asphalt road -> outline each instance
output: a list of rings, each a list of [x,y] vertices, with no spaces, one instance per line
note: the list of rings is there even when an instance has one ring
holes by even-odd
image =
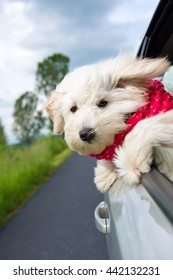
[[[84,157],[73,154],[53,175],[42,187],[20,210],[7,224],[0,232],[0,259],[7,260],[54,260],[59,259],[63,260],[90,259],[108,259],[105,235],[96,230],[94,220],[94,211],[97,204],[103,200],[103,197],[96,189],[93,182],[93,168],[96,162],[88,157]]]

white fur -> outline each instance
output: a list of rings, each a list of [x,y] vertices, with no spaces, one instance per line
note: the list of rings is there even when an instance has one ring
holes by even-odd
[[[46,108],[54,123],[54,131],[58,133],[65,133],[65,139],[70,148],[86,156],[91,153],[98,154],[103,151],[106,146],[112,145],[115,135],[126,128],[125,122],[127,115],[135,111],[145,103],[144,93],[147,87],[146,80],[162,75],[169,68],[169,63],[165,58],[159,59],[137,59],[130,56],[120,55],[116,58],[100,63],[81,67],[66,75],[62,82],[59,84],[47,103]],[[122,146],[117,150],[116,155],[112,162],[103,160],[98,161],[95,171],[95,182],[98,189],[102,192],[106,192],[115,181],[122,182],[118,185],[129,185],[138,184],[140,181],[141,174],[149,171],[153,158],[153,148],[159,152],[161,146],[173,147],[173,109],[171,111],[140,121],[126,137]],[[83,128],[92,128],[96,135],[95,139],[90,142],[81,140],[79,133]],[[166,172],[165,168],[161,167],[165,153],[161,153],[161,157],[157,156],[156,160],[159,164],[161,171]],[[98,105],[101,100],[105,100],[108,102],[105,108],[99,108]],[[77,106],[77,111],[72,113],[71,109],[73,106]],[[173,174],[173,169],[169,173]],[[168,159],[168,152],[166,156]]]

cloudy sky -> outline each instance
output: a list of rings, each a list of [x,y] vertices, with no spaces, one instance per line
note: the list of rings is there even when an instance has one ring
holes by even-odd
[[[35,82],[35,74],[37,63],[46,57],[55,53],[62,53],[70,57],[70,70],[81,65],[91,63],[115,56],[121,51],[136,52],[159,0],[56,0],[0,0],[0,101],[0,117],[5,128],[9,143],[15,143],[15,138],[12,132],[12,124],[13,120],[12,115],[15,100],[24,92],[28,90],[34,90]]]

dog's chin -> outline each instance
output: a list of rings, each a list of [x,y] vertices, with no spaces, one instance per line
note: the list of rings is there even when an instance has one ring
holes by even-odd
[[[103,142],[102,145],[98,145],[98,143],[91,143],[85,142],[87,143],[80,141],[81,142],[72,143],[68,143],[68,140],[67,143],[70,149],[75,151],[79,153],[81,155],[98,154],[100,154],[106,147],[106,145],[103,145]]]

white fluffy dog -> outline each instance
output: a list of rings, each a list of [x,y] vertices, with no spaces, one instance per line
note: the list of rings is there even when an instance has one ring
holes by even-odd
[[[157,150],[155,160],[160,167],[161,171],[171,177],[173,173],[173,168],[168,160],[170,151],[166,150],[173,146],[173,99],[171,95],[165,91],[162,84],[158,81],[152,79],[164,74],[170,65],[166,58],[154,59],[138,59],[125,55],[119,55],[117,58],[96,64],[83,66],[66,75],[60,84],[58,84],[55,90],[50,97],[46,105],[46,108],[54,124],[54,132],[58,134],[65,133],[65,139],[70,148],[78,152],[83,155],[89,155],[98,159],[95,171],[95,183],[98,189],[102,192],[106,192],[116,180],[123,182],[126,186],[140,183],[141,174],[148,172],[153,159],[153,151]],[[167,167],[163,166],[163,161],[168,161]],[[164,146],[164,153],[160,146]]]

